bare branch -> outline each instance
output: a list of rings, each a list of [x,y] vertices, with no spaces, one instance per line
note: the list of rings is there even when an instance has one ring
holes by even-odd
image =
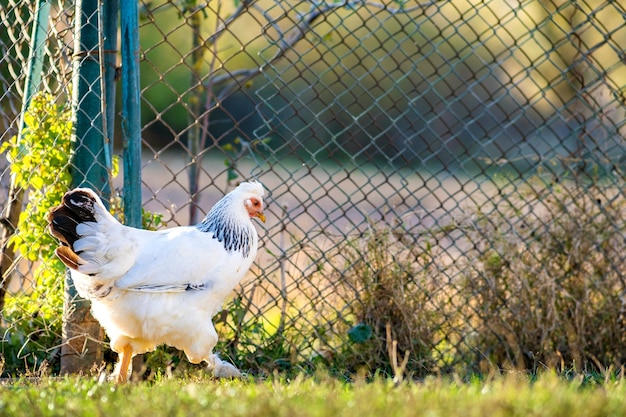
[[[204,45],[205,47],[209,47],[214,44],[219,37],[230,25],[234,21],[245,11],[258,0],[241,0],[240,4],[234,12],[229,16],[223,20],[221,25],[215,31],[210,37],[205,40]]]
[[[369,1],[357,0],[345,0],[344,2],[334,3],[321,3],[313,4],[309,13],[303,16],[301,22],[292,30],[292,34],[287,38],[281,47],[276,53],[265,65],[269,64],[283,55],[308,33],[317,19],[333,10],[341,8],[353,8],[360,6],[374,7],[386,11],[391,14],[406,14],[418,10],[423,10],[440,2],[440,0],[431,0],[427,2],[419,4],[410,8],[393,8],[381,3]]]
[[[283,41],[278,49],[272,57],[258,67],[235,71],[222,76],[216,77],[211,81],[213,86],[221,84],[235,77],[235,80],[224,88],[216,98],[218,102],[229,95],[241,85],[253,78],[267,68],[271,64],[282,57],[300,41],[312,28],[317,19],[334,10],[342,8],[369,7],[378,8],[392,14],[405,14],[428,8],[441,2],[441,0],[431,0],[407,8],[401,7],[390,7],[384,3],[362,0],[346,0],[338,3],[314,2],[309,12],[303,16],[297,26],[291,30],[289,36],[282,32],[276,23],[264,11],[260,10],[263,15],[267,17],[269,23],[279,34]],[[252,6],[256,6],[256,0],[247,0],[242,2],[236,11],[226,20],[221,28],[205,42],[212,42],[245,10]]]

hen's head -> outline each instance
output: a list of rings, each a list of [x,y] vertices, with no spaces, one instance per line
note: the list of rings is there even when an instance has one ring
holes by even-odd
[[[264,222],[265,218],[263,213],[264,205],[263,199],[264,191],[263,187],[259,182],[243,182],[236,188],[230,192],[217,202],[198,226],[202,231],[216,232],[231,227],[238,227],[246,223],[249,223],[251,218],[258,218]]]
[[[264,192],[262,184],[256,181],[252,182],[243,182],[234,190],[228,194],[234,198],[232,202],[235,206],[235,210],[243,209],[245,214],[251,218],[257,217],[263,222],[265,222],[265,216],[263,212],[264,206],[263,198]]]
[[[224,244],[226,251],[239,251],[247,258],[253,250],[256,254],[256,246],[252,246],[257,238],[257,231],[251,223],[251,219],[256,217],[265,223],[265,217],[263,213],[264,205],[263,200],[264,190],[262,185],[256,181],[242,183],[216,203],[201,223],[197,225],[201,232],[213,233],[213,237]]]

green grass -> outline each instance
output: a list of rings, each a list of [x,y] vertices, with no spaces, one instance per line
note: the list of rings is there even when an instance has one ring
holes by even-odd
[[[483,381],[461,382],[453,379],[429,378],[422,382],[410,382],[395,386],[389,380],[379,379],[369,383],[346,383],[327,377],[304,377],[289,381],[278,377],[263,381],[217,381],[203,377],[179,378],[117,386],[87,377],[45,378],[32,382],[24,380],[0,387],[0,415],[57,416],[187,416],[206,415],[258,417],[369,416],[531,416],[572,417],[617,416],[626,415],[626,382],[622,379],[603,381],[589,381],[582,378],[570,380],[547,374],[532,381],[524,375],[516,374]]]

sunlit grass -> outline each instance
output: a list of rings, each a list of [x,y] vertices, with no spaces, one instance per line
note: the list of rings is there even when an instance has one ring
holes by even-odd
[[[477,378],[469,382],[448,378],[428,378],[423,381],[404,383],[396,386],[388,379],[347,383],[325,376],[301,377],[289,380],[276,376],[267,380],[217,381],[199,375],[116,386],[90,377],[46,378],[32,382],[24,380],[2,386],[0,390],[0,415],[64,416],[68,415],[163,416],[216,415],[241,416],[290,416],[436,416],[548,416],[587,417],[626,414],[626,383],[620,378],[595,381],[584,377],[568,379],[548,373],[533,379],[524,374],[513,374],[484,379]]]

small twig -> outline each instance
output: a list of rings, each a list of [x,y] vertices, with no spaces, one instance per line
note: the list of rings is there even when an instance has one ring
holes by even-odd
[[[277,331],[277,334],[281,335],[284,331],[286,315],[287,303],[286,276],[286,270],[285,263],[287,257],[287,253],[285,249],[285,235],[287,232],[286,222],[285,221],[287,214],[288,207],[286,203],[281,206],[283,214],[281,217],[281,227],[279,241],[280,258],[279,263],[281,283],[281,288],[280,288],[282,299],[281,314]]]
[[[231,15],[224,19],[222,25],[216,28],[214,33],[209,37],[205,40],[204,45],[207,48],[214,44],[221,35],[229,26],[234,21],[245,11],[247,10],[249,6],[253,5],[257,0],[241,0],[240,4],[237,8]],[[219,21],[219,6],[216,15],[217,15]]]
[[[393,339],[391,329],[391,323],[388,322],[386,325],[386,332],[387,340],[386,338],[387,349],[394,375],[393,380],[394,384],[397,386],[403,381],[410,354],[409,350],[405,351],[404,357],[401,363],[398,363],[397,346],[397,340]]]

